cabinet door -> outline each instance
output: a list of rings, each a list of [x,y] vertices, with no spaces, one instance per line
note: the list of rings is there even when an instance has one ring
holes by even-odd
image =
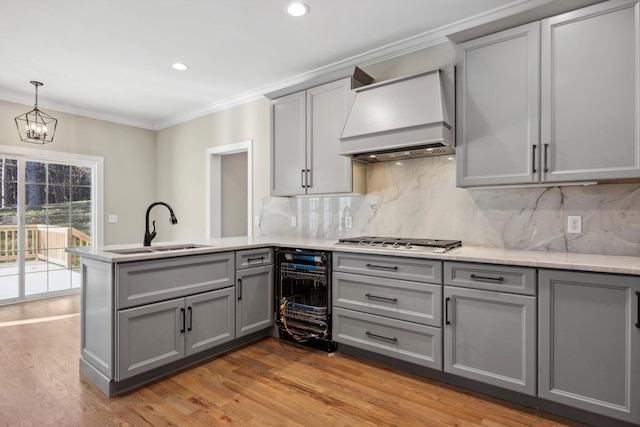
[[[542,111],[543,180],[548,182],[630,178],[640,178],[640,56],[640,21],[639,4],[635,1],[609,1],[542,21]]]
[[[536,301],[535,297],[445,286],[444,365],[444,371],[507,389],[531,395],[536,395]]]
[[[237,300],[236,319],[236,337],[240,337],[266,328],[273,325],[274,313],[274,285],[273,266],[264,266],[237,271],[236,296]]]
[[[235,290],[233,286],[219,290],[205,293],[186,298],[186,308],[187,312],[186,323],[186,355],[190,355],[230,341],[235,338]]]
[[[640,323],[638,309],[640,286],[640,278],[636,276],[623,276],[565,271],[539,270],[539,397],[633,423],[640,424]]]
[[[350,88],[350,78],[315,87],[307,91],[307,136],[308,146],[306,163],[310,170],[307,194],[347,193],[352,191],[352,162],[350,158],[340,155],[340,136],[350,107],[354,97],[353,93]]]
[[[271,108],[272,137],[271,146],[271,163],[272,167],[271,178],[271,195],[276,196],[288,196],[305,194],[306,156],[306,92],[302,91],[272,101]]]
[[[458,46],[457,75],[457,187],[488,185],[534,183],[538,181],[538,168],[536,161],[539,149],[539,23],[533,23],[467,42]]]
[[[184,298],[167,301],[119,311],[117,315],[117,328],[118,332],[117,345],[117,376],[115,380],[119,381],[164,365],[184,357],[185,353],[185,313]]]

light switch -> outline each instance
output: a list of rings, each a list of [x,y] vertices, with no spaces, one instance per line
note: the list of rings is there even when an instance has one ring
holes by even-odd
[[[113,214],[109,214],[108,217],[108,222],[111,223],[117,223],[118,221],[118,215]]]

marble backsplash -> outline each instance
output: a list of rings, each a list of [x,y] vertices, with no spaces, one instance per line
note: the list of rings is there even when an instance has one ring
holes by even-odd
[[[367,194],[360,196],[345,196],[266,198],[262,200],[259,213],[260,223],[257,234],[264,236],[290,236],[333,239],[349,236],[370,235],[401,237],[421,237],[462,240],[464,245],[546,251],[640,256],[640,184],[615,184],[584,186],[484,189],[461,189],[455,187],[455,161],[444,157],[404,161],[401,166],[392,162],[367,166]],[[582,234],[567,234],[567,218],[570,214],[582,216]],[[352,217],[352,227],[348,230],[344,224],[346,215]],[[296,216],[297,226],[291,227],[291,216]]]

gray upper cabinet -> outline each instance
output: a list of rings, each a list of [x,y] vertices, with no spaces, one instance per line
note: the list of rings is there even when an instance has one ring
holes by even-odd
[[[354,97],[351,87],[351,78],[347,78],[282,97],[272,101],[272,166],[271,195],[276,196],[290,196],[312,194],[351,193],[363,193],[365,182],[365,165],[353,164],[350,158],[339,155],[340,147],[339,139],[349,109]]]
[[[534,183],[538,181],[534,166],[535,151],[539,142],[540,123],[539,114],[539,23],[536,22],[467,42],[458,46],[457,89],[457,185],[461,187],[489,185]]]
[[[288,196],[305,194],[306,152],[306,92],[302,91],[272,101],[271,107],[272,123],[272,166],[271,195],[276,196]]]
[[[615,0],[602,3],[467,42],[458,46],[457,93],[457,186],[462,187],[517,184],[570,182],[640,178],[640,51],[640,18],[638,1]]]
[[[576,181],[604,179],[640,178],[640,38],[640,7],[638,2],[625,0],[602,3],[542,21],[542,138],[543,148],[542,179],[548,182]]]
[[[638,304],[640,300],[640,279],[636,276],[613,275],[567,271],[539,270],[539,397],[636,424],[640,424],[640,323]]]

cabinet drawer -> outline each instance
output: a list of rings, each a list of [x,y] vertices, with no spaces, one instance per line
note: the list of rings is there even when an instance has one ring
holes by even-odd
[[[442,262],[433,260],[390,256],[368,255],[337,252],[333,254],[333,271],[359,274],[403,280],[415,281],[441,284]]]
[[[120,309],[223,288],[233,286],[235,281],[234,258],[234,253],[222,253],[135,262],[116,265],[117,288],[116,286],[118,308]]]
[[[236,252],[236,269],[240,270],[241,269],[264,265],[270,265],[274,263],[273,256],[274,252],[272,248],[257,248],[259,249],[254,249],[239,251]]]
[[[461,287],[527,295],[536,295],[536,270],[532,268],[482,264],[455,262],[444,262],[444,284]]]
[[[436,326],[441,326],[441,306],[442,286],[433,284],[374,277],[337,272],[333,274],[333,307],[340,307],[427,325]]]
[[[333,309],[333,339],[337,342],[423,366],[440,370],[442,369],[442,340],[441,329],[399,320],[348,310],[337,307]]]

